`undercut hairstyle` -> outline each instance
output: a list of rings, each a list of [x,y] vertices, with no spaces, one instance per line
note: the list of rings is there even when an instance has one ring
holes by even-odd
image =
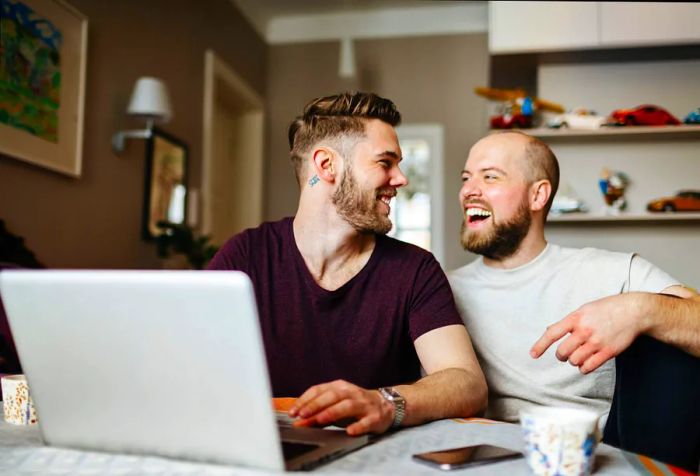
[[[541,140],[519,131],[511,130],[501,132],[504,134],[517,134],[526,139],[524,171],[529,185],[540,180],[546,180],[550,182],[552,190],[551,194],[544,208],[544,216],[546,217],[552,205],[555,196],[557,192],[560,178],[560,171],[558,161],[555,155],[549,146]]]
[[[288,137],[291,159],[294,165],[297,181],[301,184],[304,179],[304,158],[314,146],[323,141],[327,142],[332,146],[345,158],[350,154],[358,140],[365,136],[365,121],[371,119],[378,119],[394,127],[401,123],[401,117],[394,103],[373,93],[355,92],[347,92],[341,94],[314,99],[305,106],[302,115],[297,117],[290,125],[288,129]]]

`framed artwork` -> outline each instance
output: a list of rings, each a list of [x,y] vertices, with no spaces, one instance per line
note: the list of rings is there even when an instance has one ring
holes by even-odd
[[[165,232],[158,225],[159,221],[175,225],[186,225],[187,194],[188,147],[185,143],[158,129],[154,129],[147,143],[143,222],[143,235],[145,239],[151,239]]]
[[[0,153],[74,177],[81,175],[87,36],[88,19],[62,0],[0,0],[0,141]]]

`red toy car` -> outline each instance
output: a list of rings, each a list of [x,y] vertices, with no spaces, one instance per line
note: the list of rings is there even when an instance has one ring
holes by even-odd
[[[610,116],[611,122],[615,125],[644,125],[648,126],[663,125],[676,125],[681,124],[679,120],[664,109],[660,107],[652,105],[642,105],[632,109],[622,109],[613,111]]]
[[[532,128],[532,115],[526,115],[519,113],[513,114],[504,114],[490,117],[490,125],[491,129]]]

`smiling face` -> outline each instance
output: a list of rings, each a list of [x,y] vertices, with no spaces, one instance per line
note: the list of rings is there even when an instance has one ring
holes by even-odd
[[[464,214],[461,238],[462,245],[467,250],[495,260],[506,258],[515,253],[530,229],[532,221],[529,198],[530,183],[527,179],[524,167],[524,158],[526,153],[527,139],[517,134],[498,134],[483,139],[473,146],[462,173],[463,184],[459,196]]]
[[[344,160],[343,175],[337,188],[333,194],[332,201],[338,213],[342,217],[359,232],[385,234],[391,230],[393,224],[389,218],[391,200],[396,194],[397,188],[406,185],[408,181],[399,168],[401,152],[395,130],[391,125],[376,119],[365,121],[365,136],[356,143],[349,157]]]

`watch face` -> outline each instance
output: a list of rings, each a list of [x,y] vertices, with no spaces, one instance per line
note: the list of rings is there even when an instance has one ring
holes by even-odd
[[[380,390],[384,393],[384,394],[386,398],[392,401],[402,401],[404,400],[401,394],[397,392],[394,388],[390,387],[385,387]]]
[[[401,398],[401,396],[397,391],[392,388],[385,388],[386,392],[393,398]]]

